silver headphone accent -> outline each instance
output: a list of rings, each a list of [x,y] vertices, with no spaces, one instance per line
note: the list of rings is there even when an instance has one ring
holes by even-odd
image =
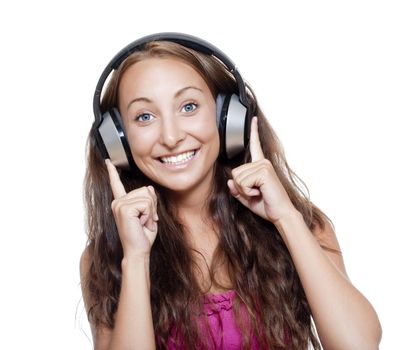
[[[225,142],[227,158],[230,159],[242,152],[242,146],[245,142],[244,136],[245,128],[245,118],[240,118],[240,116],[247,114],[247,108],[239,101],[239,97],[234,93],[231,97],[228,110],[225,117],[226,119],[226,129],[228,133],[225,138]]]

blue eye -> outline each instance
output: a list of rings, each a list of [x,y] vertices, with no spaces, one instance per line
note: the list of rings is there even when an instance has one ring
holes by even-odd
[[[183,106],[183,110],[188,113],[194,111],[196,109],[198,105],[195,103],[191,103],[193,102],[189,103]]]
[[[144,113],[139,115],[134,119],[137,121],[143,122],[147,122],[151,120],[152,119],[148,119],[153,117],[151,115],[147,113]]]

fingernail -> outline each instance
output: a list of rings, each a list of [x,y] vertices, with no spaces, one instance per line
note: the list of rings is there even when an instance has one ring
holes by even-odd
[[[105,164],[108,165],[110,161],[108,157],[106,160],[105,158]]]

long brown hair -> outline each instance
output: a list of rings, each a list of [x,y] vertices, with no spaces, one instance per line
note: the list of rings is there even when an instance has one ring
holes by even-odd
[[[316,349],[320,348],[311,319],[311,312],[303,289],[291,257],[279,233],[273,224],[255,215],[231,196],[226,185],[233,168],[250,160],[249,149],[232,162],[226,163],[219,160],[214,164],[214,176],[212,192],[206,203],[209,214],[218,230],[219,241],[209,271],[212,284],[218,287],[235,289],[234,315],[242,331],[245,349],[250,347],[251,336],[255,336],[262,349],[280,349],[285,348],[306,349],[309,343]],[[123,170],[118,170],[127,191],[150,184],[155,187],[158,198],[159,229],[157,237],[152,247],[150,259],[151,301],[157,348],[164,349],[172,327],[176,325],[185,347],[190,349],[208,345],[200,334],[193,310],[200,310],[204,293],[196,282],[193,254],[185,239],[186,229],[177,217],[175,208],[165,195],[165,190],[142,174]],[[113,328],[121,284],[121,263],[123,252],[111,210],[112,195],[104,160],[98,151],[92,130],[88,136],[87,153],[87,167],[84,185],[84,196],[87,215],[88,250],[92,261],[83,286],[90,300],[88,316],[93,324]],[[112,75],[102,101],[102,112],[118,104],[118,88],[122,75],[132,64],[151,57],[175,58],[187,63],[201,75],[209,87],[214,97],[219,93],[237,93],[237,86],[230,72],[215,58],[171,42],[150,42],[144,49],[130,55]],[[260,139],[265,157],[269,159],[295,207],[300,211],[308,227],[313,231],[317,226],[324,229],[326,219],[331,223],[330,219],[310,201],[307,186],[289,167],[281,143],[259,107],[252,89],[246,83],[248,95],[255,107],[255,113],[258,117]],[[226,264],[232,286],[223,286],[216,281],[214,272],[219,264]],[[248,309],[251,324],[251,328],[244,327],[238,311],[242,304]],[[290,342],[285,341],[285,334],[290,334]],[[306,190],[307,194],[301,188],[301,183]]]

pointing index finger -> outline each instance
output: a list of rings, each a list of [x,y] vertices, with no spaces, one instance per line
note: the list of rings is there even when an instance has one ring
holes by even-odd
[[[109,176],[110,183],[114,198],[116,199],[122,197],[126,195],[126,191],[120,179],[120,177],[118,173],[116,168],[110,160],[111,159],[105,159],[105,161],[107,168]]]
[[[264,159],[264,155],[261,146],[259,137],[258,126],[258,118],[254,116],[251,121],[250,145],[250,149],[251,157],[252,162],[256,162],[256,161]]]

